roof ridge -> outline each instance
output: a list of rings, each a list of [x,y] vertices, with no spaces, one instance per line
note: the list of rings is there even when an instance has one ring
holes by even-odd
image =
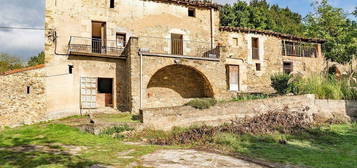
[[[194,6],[206,8],[211,8],[218,9],[223,5],[217,4],[219,3],[214,3],[204,0],[143,0],[146,1],[154,1],[166,3],[174,3],[182,5]]]
[[[248,32],[264,34],[276,36],[283,38],[294,40],[298,40],[310,42],[323,43],[327,41],[325,39],[313,38],[307,38],[294,35],[290,34],[287,34],[276,32],[269,30],[261,30],[249,28],[242,27],[224,26],[220,26],[219,30],[222,31],[242,32]]]
[[[6,71],[7,72],[0,73],[0,76],[4,76],[17,73],[22,72],[33,70],[43,68],[45,67],[45,64],[40,64],[38,65],[33,66],[22,68],[17,69]]]

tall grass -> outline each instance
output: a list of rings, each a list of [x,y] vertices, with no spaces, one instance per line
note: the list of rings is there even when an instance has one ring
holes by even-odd
[[[353,100],[357,100],[357,90],[351,87],[349,83],[351,83],[346,79],[336,79],[335,77],[329,76],[331,77],[326,77],[319,75],[314,75],[307,78],[297,78],[290,82],[290,89],[292,93],[299,94],[315,94],[318,98],[323,99]]]

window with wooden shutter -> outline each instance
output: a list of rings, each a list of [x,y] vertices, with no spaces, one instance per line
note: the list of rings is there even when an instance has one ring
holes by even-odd
[[[179,34],[171,34],[171,54],[176,55],[183,55],[183,35]]]
[[[259,52],[259,39],[257,38],[252,38],[252,59],[260,60],[258,59],[260,59]]]
[[[227,74],[229,85],[229,90],[232,91],[239,91],[239,66],[237,65],[229,65],[225,68],[227,68]]]

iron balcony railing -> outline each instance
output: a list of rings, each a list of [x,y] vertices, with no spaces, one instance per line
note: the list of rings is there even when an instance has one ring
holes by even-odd
[[[282,54],[286,56],[306,57],[316,57],[317,55],[317,50],[315,46],[299,44],[283,44],[283,47]]]
[[[195,57],[206,58],[218,59],[220,56],[219,47],[212,47],[210,42],[197,41],[191,40],[186,40],[175,38],[168,38],[152,37],[142,36],[144,37],[139,37],[139,48],[144,49],[147,53],[154,54],[168,55],[183,56]]]
[[[117,57],[122,56],[122,54],[124,50],[124,48],[122,44],[118,44],[117,41],[113,40],[105,40],[98,38],[92,38],[80,37],[72,36],[70,39],[69,46],[69,50],[70,54],[90,55],[91,56],[108,56]]]

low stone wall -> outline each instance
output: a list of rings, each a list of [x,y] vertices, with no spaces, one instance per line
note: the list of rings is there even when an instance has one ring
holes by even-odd
[[[45,72],[43,68],[39,66],[34,68],[33,70],[27,70],[23,72],[15,72],[11,74],[0,75],[0,127],[8,126],[12,127],[25,124],[31,124],[36,122],[43,121],[46,115],[45,81]]]
[[[314,95],[304,95],[300,96],[286,96],[267,99],[236,102],[219,103],[215,106],[208,109],[201,110],[186,106],[165,108],[147,109],[142,110],[141,113],[144,126],[148,128],[162,130],[168,130],[175,126],[186,127],[193,125],[200,125],[204,124],[209,125],[217,125],[229,122],[238,118],[251,117],[271,111],[282,110],[286,110],[287,112],[302,111],[310,114],[324,121],[337,116],[341,119],[348,120],[352,118],[349,116],[357,115],[357,102],[347,101],[316,100]]]

